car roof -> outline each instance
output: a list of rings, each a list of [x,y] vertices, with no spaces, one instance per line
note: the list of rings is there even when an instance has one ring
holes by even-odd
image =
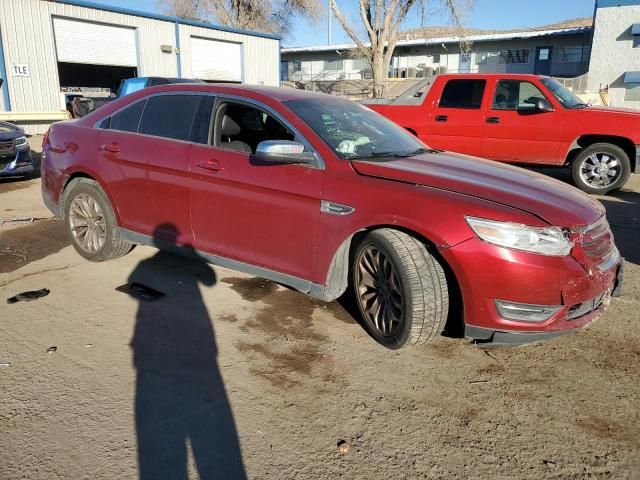
[[[279,101],[315,98],[328,99],[337,97],[326,94],[311,92],[305,90],[286,87],[276,87],[260,85],[233,84],[227,83],[180,83],[150,87],[140,91],[149,94],[153,92],[196,92],[223,93],[229,95],[234,95],[252,97],[259,97],[264,96]]]

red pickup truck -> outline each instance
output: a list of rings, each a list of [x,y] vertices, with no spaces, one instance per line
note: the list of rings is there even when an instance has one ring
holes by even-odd
[[[597,107],[586,104],[555,79],[534,75],[498,74],[452,74],[426,79],[386,105],[373,103],[366,105],[390,119],[419,137],[431,147],[511,163],[529,165],[570,166],[575,186],[589,193],[604,194],[621,188],[632,173],[640,173],[640,111],[628,109]]]

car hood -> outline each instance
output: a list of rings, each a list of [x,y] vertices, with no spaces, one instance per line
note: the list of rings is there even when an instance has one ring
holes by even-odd
[[[19,127],[15,125],[8,122],[0,121],[0,141],[12,140],[19,137],[24,136],[24,131]]]
[[[640,119],[640,111],[636,109],[626,108],[619,108],[600,106],[591,106],[584,109],[577,110],[581,112],[599,116],[606,115],[613,115],[617,116],[630,117]]]
[[[395,159],[388,161],[351,161],[352,165],[356,172],[362,175],[437,188],[472,196],[518,209],[534,215],[553,225],[569,228],[589,224],[601,217],[605,211],[601,203],[569,185],[543,175],[520,168],[495,162],[453,153],[438,152],[409,158]]]

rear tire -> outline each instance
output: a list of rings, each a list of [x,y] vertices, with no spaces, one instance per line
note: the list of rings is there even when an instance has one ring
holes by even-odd
[[[386,228],[369,232],[355,250],[352,263],[352,283],[357,304],[362,318],[369,333],[377,342],[390,349],[395,349],[429,342],[442,333],[448,316],[449,302],[447,283],[443,269],[436,259],[429,253],[423,243],[403,232]]]
[[[80,255],[89,261],[98,262],[114,259],[125,255],[133,249],[134,245],[126,240],[118,227],[115,215],[107,196],[96,181],[85,178],[79,178],[71,181],[64,191],[64,217],[67,234],[73,246]]]
[[[630,161],[628,156],[624,150],[616,145],[605,143],[596,143],[578,153],[571,166],[572,178],[575,185],[585,193],[604,195],[610,192],[618,190],[628,181],[631,172]]]

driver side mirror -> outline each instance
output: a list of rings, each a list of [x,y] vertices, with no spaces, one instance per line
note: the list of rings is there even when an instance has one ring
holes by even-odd
[[[551,103],[545,98],[537,98],[536,97],[535,102],[533,102],[535,110],[541,112],[551,112],[555,111],[555,110]]]
[[[310,152],[305,152],[305,146],[298,142],[283,140],[269,140],[260,142],[257,146],[255,156],[258,161],[268,164],[305,164],[312,163],[316,160],[314,154]]]

